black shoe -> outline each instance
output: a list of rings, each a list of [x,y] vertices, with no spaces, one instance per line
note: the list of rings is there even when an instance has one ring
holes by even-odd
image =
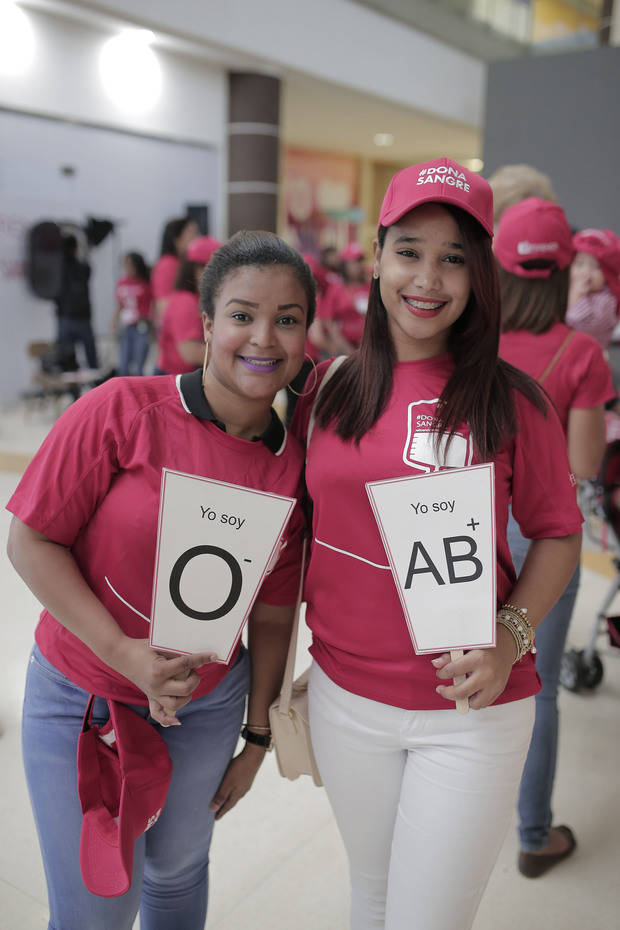
[[[542,875],[555,865],[570,856],[576,848],[576,841],[572,831],[568,826],[563,825],[551,828],[564,836],[568,842],[566,849],[557,853],[535,853],[520,851],[518,858],[518,868],[520,873],[526,877],[531,878],[535,878]]]

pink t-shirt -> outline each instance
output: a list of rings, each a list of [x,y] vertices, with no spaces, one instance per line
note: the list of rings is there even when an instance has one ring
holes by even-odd
[[[130,277],[123,277],[118,281],[116,289],[116,298],[120,305],[120,321],[123,326],[133,325],[143,319],[149,319],[151,315],[152,303],[152,296],[150,283],[141,279]]]
[[[204,338],[199,306],[199,296],[188,291],[173,291],[165,308],[160,324],[158,335],[158,346],[159,352],[156,364],[159,369],[169,374],[176,374],[192,371],[195,367],[195,363],[185,361],[179,353],[177,347],[178,343],[186,341],[197,341],[202,342]]]
[[[224,433],[200,410],[201,371],[180,378],[166,377],[114,378],[83,396],[60,417],[32,461],[6,507],[23,522],[59,544],[69,547],[86,581],[127,635],[147,639],[156,546],[162,467],[293,497],[298,496],[303,457],[302,449],[277,421],[264,441],[249,442]],[[77,685],[98,695],[130,703],[147,704],[145,696],[135,685],[106,665],[80,640],[44,609],[36,630],[36,641],[46,658]],[[295,604],[299,581],[302,517],[297,506],[285,532],[286,545],[276,565],[261,587],[258,600],[275,605]],[[202,680],[192,695],[194,699],[214,689],[230,667],[211,663],[198,670]]]
[[[307,455],[307,486],[313,505],[313,544],[306,582],[307,620],[313,635],[312,654],[326,674],[342,688],[373,700],[408,709],[446,709],[450,705],[436,693],[437,680],[430,656],[415,654],[387,558],[365,488],[367,481],[420,474],[437,467],[427,430],[439,396],[454,366],[448,354],[431,359],[396,364],[392,395],[386,411],[359,443],[342,441],[333,430],[314,427]],[[556,413],[550,408],[546,417],[516,392],[519,432],[494,458],[495,469],[498,606],[506,601],[516,579],[506,537],[509,500],[524,535],[530,538],[563,536],[579,532],[582,520],[567,459],[565,439]],[[507,687],[496,703],[520,699],[535,693],[540,688],[533,657],[529,654],[512,669]],[[476,464],[468,428],[464,424],[453,440],[449,460],[451,467]],[[292,429],[304,440],[315,392],[298,401]]]
[[[570,408],[589,409],[604,404],[616,396],[609,367],[596,340],[584,333],[576,331],[544,383],[544,387],[553,400],[566,434]],[[564,323],[557,323],[546,332],[536,335],[526,330],[514,330],[502,334],[499,349],[500,356],[536,379],[540,378],[571,330]]]
[[[179,266],[179,259],[175,256],[166,254],[160,257],[153,268],[151,274],[151,285],[153,296],[155,300],[169,296],[173,290]]]

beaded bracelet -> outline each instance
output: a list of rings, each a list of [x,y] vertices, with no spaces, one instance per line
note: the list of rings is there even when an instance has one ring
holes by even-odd
[[[510,604],[504,604],[497,613],[497,621],[511,633],[515,642],[517,653],[513,664],[519,661],[529,652],[536,653],[534,630],[527,617],[527,609]]]

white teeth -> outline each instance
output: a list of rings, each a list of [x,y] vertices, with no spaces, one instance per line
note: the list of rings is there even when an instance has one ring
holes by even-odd
[[[264,360],[250,357],[246,357],[245,359],[248,363],[264,367],[274,367],[277,363],[277,359]]]
[[[438,309],[443,306],[445,302],[441,301],[432,303],[426,301],[422,302],[407,298],[404,298],[409,305],[418,309],[427,310],[434,310]]]

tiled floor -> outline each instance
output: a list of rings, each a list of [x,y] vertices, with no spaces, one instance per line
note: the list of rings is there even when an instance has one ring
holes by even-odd
[[[475,923],[475,930],[560,930],[610,930],[618,926],[620,857],[620,746],[618,719],[620,708],[620,657],[604,655],[605,678],[595,693],[579,695],[561,692],[562,732],[555,800],[556,820],[572,824],[580,844],[575,856],[535,882],[523,878],[515,871],[516,843],[514,826],[506,840]],[[211,902],[207,927],[218,930],[346,930],[348,899],[346,859],[323,791],[304,778],[292,783],[279,778],[273,756],[268,756],[251,793],[217,826],[212,853]],[[3,658],[0,679],[0,768],[4,776],[0,804],[3,841],[0,845],[0,930],[43,930],[47,921],[45,883],[21,765],[19,742],[20,705],[25,669],[37,613],[37,602],[15,574],[4,553],[9,517],[3,509],[0,515],[0,568],[5,620],[0,629],[0,650]],[[18,479],[18,471],[50,427],[51,411],[6,414],[0,434],[0,501],[4,505]],[[600,572],[585,568],[570,639],[580,649],[585,644],[609,581]]]

